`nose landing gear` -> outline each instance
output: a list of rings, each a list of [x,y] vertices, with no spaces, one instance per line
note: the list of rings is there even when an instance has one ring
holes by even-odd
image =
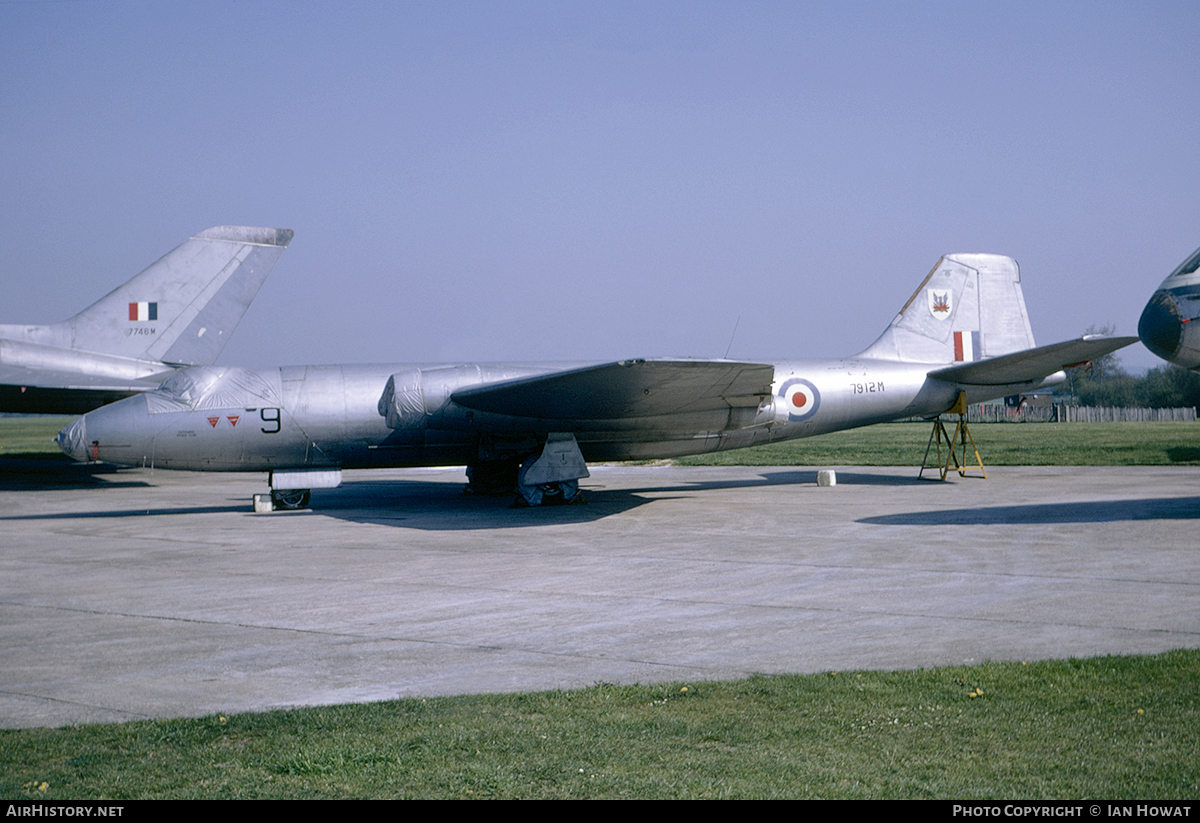
[[[255,494],[253,498],[254,512],[293,511],[307,508],[311,500],[311,488],[336,488],[342,484],[342,469],[280,469],[271,471],[269,478],[271,490],[269,494]]]
[[[309,489],[288,489],[290,490],[273,491],[270,497],[275,510],[297,510],[307,507],[310,501],[311,493]]]

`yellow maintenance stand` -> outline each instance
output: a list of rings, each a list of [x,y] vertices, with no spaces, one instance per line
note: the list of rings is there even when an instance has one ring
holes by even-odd
[[[951,463],[960,476],[967,476],[966,472],[972,468],[967,465],[967,444],[969,440],[975,459],[984,480],[987,476],[980,455],[967,426],[965,418],[966,412],[965,392],[960,392],[955,403],[945,413],[958,414],[958,420],[953,436],[948,434],[940,416],[934,420],[933,428],[918,477],[922,479],[925,469],[937,469],[940,474],[939,480],[944,480],[951,469]],[[937,463],[928,465],[929,454],[936,442]],[[943,442],[946,447],[945,461],[941,458]],[[955,450],[961,446],[962,455],[961,462]]]

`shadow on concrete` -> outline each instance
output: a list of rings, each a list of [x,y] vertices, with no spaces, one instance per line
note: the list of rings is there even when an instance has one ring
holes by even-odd
[[[519,528],[592,522],[652,502],[659,497],[646,497],[637,490],[585,487],[586,505],[556,506],[537,508],[512,508],[516,495],[488,496],[468,496],[461,494],[466,483],[407,479],[353,481],[333,490],[314,490],[312,497],[312,513],[356,523],[399,526],[434,531],[461,531]]]
[[[225,506],[207,506],[164,508],[147,508],[116,510],[63,512],[55,513],[7,516],[0,516],[0,521],[10,522],[123,518],[226,513],[251,513],[250,504],[231,503]]]
[[[120,468],[101,464],[84,464],[65,459],[43,458],[25,458],[17,456],[0,457],[0,490],[10,491],[81,488],[125,488],[150,486],[146,481],[122,478]]]
[[[6,516],[0,515],[0,521],[72,520],[210,514],[243,514],[248,516],[285,517],[324,516],[356,523],[399,526],[435,531],[460,531],[532,527],[592,522],[660,500],[689,496],[710,491],[785,486],[816,486],[817,470],[767,466],[743,477],[706,479],[698,473],[695,480],[679,480],[677,469],[672,482],[656,483],[653,471],[646,473],[646,487],[610,489],[604,486],[604,473],[598,473],[583,483],[587,505],[513,509],[514,496],[484,497],[462,495],[465,482],[408,478],[351,480],[339,488],[313,490],[311,510],[254,515],[250,499],[230,498],[227,504],[184,506],[180,505]],[[120,469],[50,460],[41,461],[0,460],[0,490],[34,490],[52,488],[123,488],[150,487],[154,484],[138,479],[121,480]],[[928,483],[915,477],[856,471],[838,471],[839,485],[908,486]],[[213,475],[210,481],[219,488],[220,475]]]
[[[757,477],[722,480],[701,480],[679,483],[647,486],[638,491],[670,491],[714,489],[752,488],[782,485],[817,485],[817,470],[786,467],[754,467],[758,473]],[[919,479],[914,468],[912,475],[877,474],[858,469],[835,471],[838,485],[903,486],[928,485],[929,479]]]
[[[458,531],[531,527],[592,522],[654,502],[724,489],[751,489],[775,486],[816,486],[816,469],[764,468],[754,476],[653,484],[638,488],[607,489],[603,486],[604,474],[598,473],[582,483],[588,505],[512,509],[514,496],[486,497],[462,496],[461,491],[465,483],[448,483],[444,481],[400,480],[348,482],[338,489],[314,491],[312,503],[316,513],[357,523],[400,526],[435,531]],[[838,483],[845,485],[913,485],[928,482],[912,477],[838,471]]]
[[[1013,525],[1115,522],[1147,520],[1181,520],[1200,519],[1200,497],[1182,497],[1097,501],[957,509],[884,515],[864,518],[855,522],[876,525],[948,526],[955,525]]]

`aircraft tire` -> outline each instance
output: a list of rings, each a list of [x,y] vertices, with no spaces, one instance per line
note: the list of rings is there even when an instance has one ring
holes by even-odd
[[[273,506],[277,509],[286,510],[296,510],[306,508],[310,502],[311,492],[307,489],[295,489],[297,490],[275,491],[271,492]]]

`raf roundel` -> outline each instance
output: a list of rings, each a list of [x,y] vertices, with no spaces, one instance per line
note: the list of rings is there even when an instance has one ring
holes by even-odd
[[[788,418],[790,422],[799,422],[811,418],[818,410],[820,403],[820,394],[815,385],[808,381],[800,378],[793,378],[784,382],[779,388],[778,396],[784,400],[788,411]]]

